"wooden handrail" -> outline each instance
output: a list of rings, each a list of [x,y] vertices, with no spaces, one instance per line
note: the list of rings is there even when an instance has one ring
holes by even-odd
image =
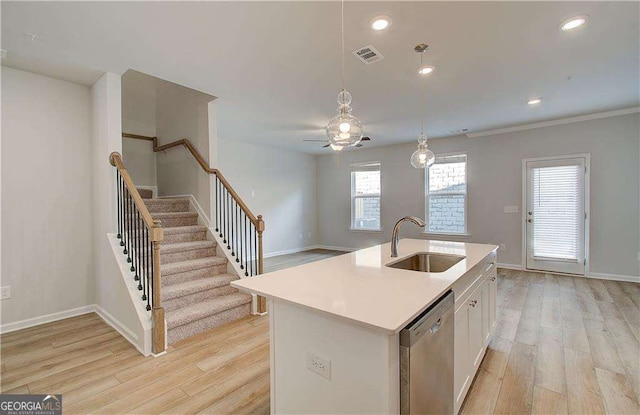
[[[128,172],[123,163],[121,155],[117,152],[112,152],[109,157],[110,164],[117,168],[120,173],[124,183],[128,190],[149,232],[150,240],[154,242],[163,240],[163,231],[160,225],[152,217],[142,199]]]
[[[258,250],[257,255],[257,273],[261,275],[264,271],[263,266],[264,255],[263,250],[263,241],[262,237],[265,229],[265,224],[262,215],[254,215],[232,186],[219,170],[214,168],[210,167],[204,158],[187,138],[178,140],[159,146],[157,137],[152,137],[126,133],[122,133],[123,137],[143,140],[148,141],[152,141],[154,152],[164,151],[175,147],[184,146],[193,156],[203,170],[209,174],[214,174],[250,221],[254,225],[257,237]],[[266,312],[266,298],[258,296],[257,310],[261,313]]]
[[[109,157],[110,164],[116,167],[129,196],[134,203],[137,211],[136,216],[141,219],[148,231],[148,238],[152,245],[153,252],[152,275],[152,291],[148,290],[153,298],[151,311],[152,323],[152,352],[158,354],[165,351],[165,312],[161,302],[161,278],[160,255],[160,246],[163,240],[163,231],[160,220],[153,219],[123,163],[121,155],[117,152],[112,152]],[[141,284],[145,277],[141,274],[139,275],[140,262],[133,261],[131,271],[135,271],[136,278]],[[122,238],[121,246],[125,245],[126,238],[131,238],[120,233],[120,215],[119,217],[119,229],[118,238]],[[136,236],[138,249],[141,245],[141,237]],[[139,250],[134,258],[140,258]],[[139,285],[137,289],[142,290],[144,285]],[[149,284],[148,278],[144,283]],[[141,299],[145,300],[146,293]],[[118,198],[120,204],[120,192]],[[139,235],[135,231],[133,235]],[[124,253],[127,253],[126,246]],[[147,302],[147,311],[149,306]]]
[[[153,148],[154,152],[164,151],[174,147],[184,146],[193,156],[204,171],[209,174],[215,174],[236,201],[240,207],[255,226],[258,229],[264,230],[264,222],[261,218],[261,216],[254,215],[249,208],[224,176],[218,169],[211,168],[199,152],[187,138],[180,139],[164,145],[158,146],[157,137],[152,137],[126,133],[122,133],[122,137],[144,140],[153,142]]]

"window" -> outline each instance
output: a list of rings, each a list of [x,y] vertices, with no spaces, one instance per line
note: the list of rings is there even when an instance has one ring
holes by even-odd
[[[351,228],[355,230],[380,230],[380,191],[381,187],[380,182],[380,162],[369,162],[367,163],[353,164],[351,170]]]
[[[466,219],[466,199],[467,193],[466,154],[437,156],[434,163],[426,172],[426,212],[427,224],[426,231],[431,233],[450,234],[467,234]]]

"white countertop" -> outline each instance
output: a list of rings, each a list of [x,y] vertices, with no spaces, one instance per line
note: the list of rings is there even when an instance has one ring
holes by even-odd
[[[455,281],[480,262],[490,253],[498,248],[494,245],[410,239],[402,239],[398,244],[398,258],[390,258],[390,243],[368,248],[327,259],[232,282],[231,285],[243,291],[291,303],[330,314],[366,326],[392,334],[397,333],[449,289]],[[390,268],[385,265],[412,255],[417,252],[428,252],[460,255],[467,257],[443,273],[427,273]]]

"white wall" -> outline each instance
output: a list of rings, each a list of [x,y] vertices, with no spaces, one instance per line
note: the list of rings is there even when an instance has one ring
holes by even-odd
[[[218,167],[255,215],[262,214],[265,221],[265,230],[264,234],[265,254],[294,250],[315,245],[317,232],[316,227],[317,206],[316,199],[316,156],[227,140],[218,139]]]
[[[89,88],[43,76],[2,67],[2,203],[1,207],[3,244],[2,249],[2,286],[11,285],[12,299],[1,301],[1,324],[5,324],[93,304],[95,297],[93,258],[92,193],[91,122],[91,97]]]
[[[156,130],[158,138],[158,146],[187,137],[209,165],[209,103],[214,97],[197,91],[166,82],[157,87],[156,114]],[[179,147],[157,154],[157,173],[159,196],[192,194],[206,213],[210,211],[210,179],[208,174],[203,171],[194,158],[186,149]]]
[[[95,302],[113,321],[118,328],[128,334],[129,339],[143,349],[144,329],[134,307],[121,271],[113,252],[107,234],[117,232],[116,187],[114,167],[110,165],[108,158],[112,151],[122,152],[121,85],[121,76],[111,73],[106,73],[91,87],[91,103],[93,110],[93,126],[89,141],[92,145],[93,206],[94,218],[93,232],[95,257],[93,273],[96,282]]]
[[[640,225],[639,187],[640,115],[636,113],[627,115],[477,138],[457,137],[431,140],[429,146],[436,154],[463,151],[468,153],[468,231],[471,235],[467,240],[471,242],[504,243],[508,248],[498,253],[500,263],[522,264],[522,214],[504,214],[504,205],[522,205],[522,159],[529,158],[582,153],[591,153],[591,272],[633,276],[639,276],[637,252],[640,251],[638,232]],[[424,217],[424,173],[411,167],[408,160],[415,149],[415,144],[400,145],[352,151],[318,157],[317,169],[318,185],[318,243],[324,245],[358,248],[389,241],[394,222],[406,214]],[[350,212],[350,163],[373,160],[382,162],[382,233],[349,232]],[[407,224],[401,231],[403,236],[420,236],[419,232]]]
[[[129,76],[129,72],[122,76],[122,132],[152,137],[156,136],[156,92],[154,87],[148,83],[138,82],[138,75]],[[123,160],[135,184],[139,186],[157,186],[156,155],[153,151],[153,142],[127,138],[122,138],[122,150]]]

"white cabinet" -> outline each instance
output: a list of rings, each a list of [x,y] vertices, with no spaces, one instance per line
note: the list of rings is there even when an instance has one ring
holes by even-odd
[[[456,301],[455,322],[454,367],[454,386],[455,412],[457,413],[462,405],[476,373],[484,356],[488,344],[495,328],[496,314],[496,297],[497,291],[495,261],[495,252],[482,266],[481,271],[476,271],[476,276],[469,279],[470,283],[468,287],[459,287],[463,293],[460,299]]]

